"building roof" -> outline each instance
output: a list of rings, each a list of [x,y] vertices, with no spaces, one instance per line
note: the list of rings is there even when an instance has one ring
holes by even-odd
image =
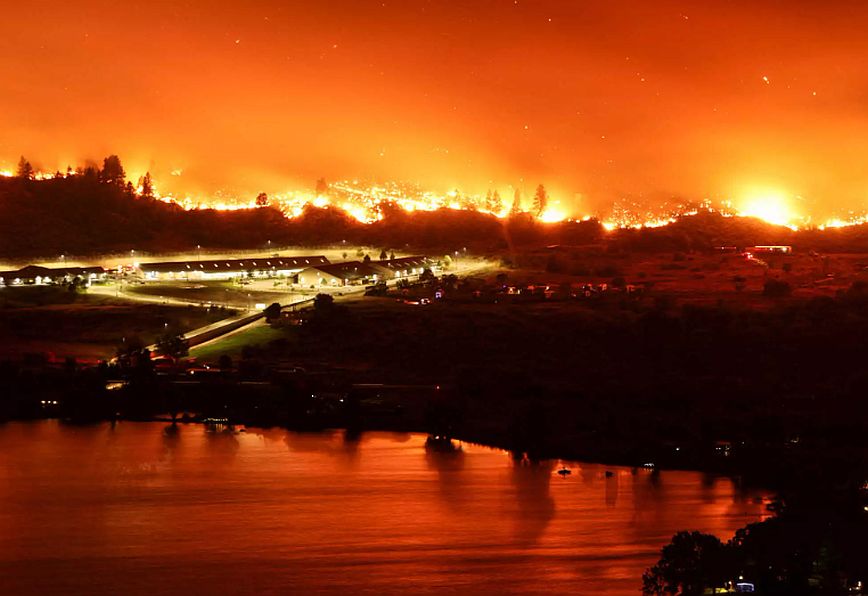
[[[384,267],[392,271],[402,271],[409,268],[425,267],[430,266],[430,259],[426,256],[410,256],[400,258],[384,260],[379,260],[372,263],[373,264],[380,267]]]
[[[324,256],[319,255],[315,256],[281,257],[266,256],[237,259],[214,259],[189,261],[142,263],[138,266],[144,272],[169,273],[200,271],[207,273],[219,273],[258,270],[282,270],[303,269],[311,266],[329,264],[328,259]]]
[[[101,274],[105,273],[105,269],[101,267],[72,267],[50,268],[34,265],[28,265],[17,270],[6,271],[0,272],[0,278],[7,279],[32,279],[38,277],[47,277],[53,279],[63,277],[86,276],[92,274]]]
[[[372,276],[379,273],[377,269],[370,264],[357,261],[352,261],[348,262],[334,263],[314,266],[309,268],[310,269],[345,280],[354,280]]]

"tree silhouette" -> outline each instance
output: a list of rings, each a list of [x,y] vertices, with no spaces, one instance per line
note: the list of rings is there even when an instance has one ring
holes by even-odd
[[[260,192],[256,198],[256,207],[264,207],[268,205],[268,195],[264,192]]]
[[[518,215],[521,211],[521,192],[519,189],[515,189],[513,201],[510,211],[510,215]]]
[[[315,296],[314,303],[314,307],[315,311],[319,312],[323,312],[331,310],[334,305],[334,299],[331,295],[327,294],[320,293]]]
[[[32,166],[28,160],[26,160],[24,156],[21,156],[18,164],[17,169],[16,175],[20,178],[29,180],[33,179],[34,175],[34,171]]]
[[[388,259],[388,255],[385,249],[383,249],[380,254],[379,256],[379,260],[386,260]]]
[[[126,174],[119,158],[117,155],[110,155],[104,159],[102,170],[99,175],[101,181],[108,184],[113,184],[119,186],[123,186]]]
[[[499,213],[501,209],[503,204],[502,199],[497,190],[494,190],[492,196],[491,200],[491,204],[489,210],[494,213]]]
[[[94,179],[100,179],[100,171],[98,167],[95,163],[89,162],[85,166],[77,168],[77,173],[82,176],[87,178]]]
[[[489,190],[486,195],[485,200],[485,209],[492,213],[499,213],[502,203],[500,196],[497,190],[493,191]]]
[[[189,353],[188,342],[182,333],[169,330],[156,341],[156,347],[159,353],[174,358],[180,358],[185,356]]]
[[[279,319],[281,316],[281,305],[275,302],[270,305],[263,311],[267,322]]]
[[[547,207],[548,200],[548,196],[544,187],[541,183],[536,190],[533,202],[533,209],[537,217],[541,216]]]
[[[141,196],[147,198],[153,198],[154,194],[153,182],[151,176],[148,171],[144,176],[140,178],[139,182],[139,186],[141,190]]]
[[[717,537],[696,531],[690,532],[683,531],[676,534],[668,545],[663,548],[662,556],[658,563],[643,574],[643,594],[650,596],[662,596],[666,594],[680,594],[684,596],[699,595],[705,593],[706,588],[712,588],[722,585],[727,578],[726,551],[724,546]]]

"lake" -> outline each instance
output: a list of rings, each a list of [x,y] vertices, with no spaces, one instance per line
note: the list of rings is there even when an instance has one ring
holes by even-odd
[[[0,424],[0,594],[157,594],[422,593],[491,594],[520,593],[639,594],[642,571],[657,560],[660,549],[678,529],[699,529],[728,539],[737,528],[765,517],[769,493],[742,489],[729,479],[695,472],[647,470],[563,461],[573,472],[563,479],[556,472],[562,462],[516,463],[505,451],[456,442],[456,450],[426,448],[425,435],[379,432],[350,436],[342,431],[311,433],[250,429],[245,432],[210,431],[201,426],[127,422],[86,426],[41,421]]]

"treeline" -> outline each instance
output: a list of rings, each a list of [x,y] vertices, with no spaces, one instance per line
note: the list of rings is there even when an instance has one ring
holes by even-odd
[[[527,213],[514,212],[506,220],[472,210],[406,211],[395,205],[383,205],[381,221],[363,225],[340,209],[308,206],[300,216],[289,220],[279,211],[268,206],[232,212],[209,210],[184,211],[181,207],[154,199],[149,173],[134,185],[128,180],[118,156],[108,156],[101,167],[92,165],[34,180],[33,168],[23,157],[15,177],[0,178],[0,255],[7,257],[47,257],[59,253],[84,255],[134,249],[155,252],[190,250],[199,245],[210,248],[263,248],[269,244],[321,245],[343,243],[399,247],[448,253],[466,247],[472,251],[505,253],[519,249],[554,245],[599,245],[607,250],[635,252],[708,250],[723,245],[788,244],[821,251],[868,251],[868,228],[860,226],[831,230],[798,232],[746,218],[728,218],[710,212],[684,218],[668,226],[653,229],[605,231],[597,220],[543,223]]]
[[[396,206],[384,205],[382,220],[372,224],[362,224],[338,208],[319,208],[309,205],[299,217],[288,219],[278,210],[267,206],[240,211],[186,210],[177,205],[157,200],[142,191],[142,180],[137,188],[115,175],[109,179],[98,168],[77,174],[38,180],[23,176],[0,178],[0,255],[8,257],[45,257],[61,253],[82,255],[132,250],[155,252],[190,250],[199,245],[210,248],[263,248],[267,245],[321,245],[342,243],[414,248],[448,252],[466,247],[472,250],[487,251],[506,249],[509,245],[543,245],[550,242],[581,244],[599,241],[604,231],[596,222],[546,226],[523,214],[503,221],[493,216],[473,211],[442,210],[434,212],[407,212]]]

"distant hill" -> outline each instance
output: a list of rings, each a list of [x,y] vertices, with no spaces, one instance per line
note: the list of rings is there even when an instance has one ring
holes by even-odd
[[[697,215],[684,217],[669,225],[657,228],[617,230],[611,237],[611,244],[626,251],[695,250],[704,250],[718,246],[735,246],[742,248],[749,246],[768,244],[791,245],[799,249],[831,252],[868,251],[868,226],[853,226],[835,229],[794,231],[788,227],[771,224],[754,218],[742,217],[726,217],[718,213],[701,212]]]
[[[749,218],[727,218],[710,212],[688,217],[662,228],[606,232],[596,220],[542,224],[523,214],[505,221],[480,212],[448,210],[407,212],[397,207],[384,207],[382,221],[363,225],[338,209],[308,207],[301,216],[288,220],[277,210],[267,207],[244,211],[184,210],[176,205],[134,196],[124,189],[84,175],[38,181],[0,177],[0,257],[53,257],[61,253],[81,255],[136,250],[155,252],[190,250],[199,245],[209,248],[261,248],[269,241],[278,245],[322,245],[343,242],[395,248],[404,247],[444,252],[466,248],[476,251],[497,252],[508,248],[600,244],[612,250],[637,251],[671,251],[704,250],[720,245],[791,244],[801,248],[831,251],[868,251],[868,227],[862,226],[834,230],[797,232]]]

